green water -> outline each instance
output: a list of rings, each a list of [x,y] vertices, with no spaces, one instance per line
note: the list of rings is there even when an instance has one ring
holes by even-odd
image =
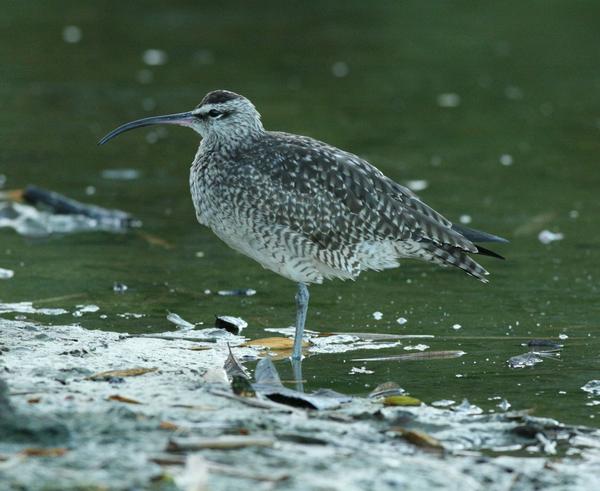
[[[0,20],[3,41],[0,45],[0,174],[7,175],[6,189],[36,184],[81,200],[129,211],[144,222],[144,231],[172,243],[171,250],[148,242],[138,234],[89,233],[38,240],[25,239],[8,230],[0,230],[0,267],[15,269],[15,278],[0,283],[0,301],[42,301],[39,305],[74,309],[75,304],[94,303],[102,310],[75,320],[92,329],[147,332],[172,329],[164,316],[170,310],[189,320],[210,325],[215,314],[239,315],[249,322],[248,337],[265,337],[264,327],[284,327],[293,323],[295,286],[227,248],[210,231],[196,224],[187,185],[188,168],[199,140],[191,131],[172,127],[155,145],[146,141],[147,130],[130,133],[100,149],[95,142],[117,124],[144,116],[183,111],[194,107],[208,90],[227,87],[251,98],[261,112],[267,128],[307,134],[364,156],[397,181],[425,179],[430,185],[418,194],[427,202],[456,222],[462,214],[472,215],[472,225],[510,238],[512,244],[496,247],[508,261],[481,260],[493,275],[486,286],[456,270],[442,270],[424,263],[405,262],[399,270],[363,274],[357,282],[332,282],[312,288],[308,327],[320,331],[346,331],[436,335],[426,342],[434,350],[465,350],[467,356],[448,360],[368,363],[374,374],[349,374],[353,358],[406,352],[401,349],[312,356],[303,363],[308,389],[324,386],[348,393],[366,393],[379,383],[392,379],[423,401],[466,398],[486,409],[494,409],[498,395],[521,407],[568,422],[598,425],[600,414],[579,387],[600,375],[599,230],[600,78],[600,3],[546,0],[526,2],[265,2],[249,7],[246,2],[4,2]],[[511,370],[505,360],[526,351],[520,342],[568,334],[560,361],[547,360],[531,369]],[[140,169],[141,178],[131,181],[105,180],[100,172],[111,167]],[[203,291],[243,287],[256,288],[258,295],[246,298],[205,295]],[[150,47],[166,51],[169,60],[163,66],[145,66],[141,54]],[[564,240],[543,246],[536,236],[543,229],[564,233]],[[78,43],[64,43],[61,33],[67,25],[79,26],[83,36]],[[439,107],[438,95],[453,92],[461,97],[458,107]],[[113,282],[127,283],[129,290],[121,296],[112,292]],[[139,320],[117,316],[127,312],[146,314]],[[56,323],[72,322],[68,316],[41,320]],[[512,166],[499,163],[504,154],[512,156]],[[409,320],[401,327],[394,320],[401,316]],[[279,362],[280,371],[290,373],[286,362]],[[373,320],[374,311],[383,312],[383,320]],[[93,196],[85,195],[88,185],[96,188]]]

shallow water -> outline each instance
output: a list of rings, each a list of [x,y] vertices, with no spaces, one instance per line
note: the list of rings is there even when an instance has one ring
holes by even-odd
[[[431,351],[463,350],[465,357],[404,362],[355,362],[351,359],[405,353],[401,346],[387,350],[315,355],[303,363],[307,389],[325,386],[345,393],[366,394],[382,381],[393,380],[424,401],[467,399],[490,411],[501,401],[570,423],[598,425],[600,412],[580,386],[599,376],[598,244],[600,118],[597,19],[600,9],[596,2],[513,2],[475,7],[471,2],[379,4],[322,2],[308,7],[304,2],[264,3],[249,10],[244,3],[146,2],[144,6],[72,2],[58,10],[43,1],[5,4],[0,20],[6,42],[1,43],[0,174],[6,176],[5,190],[35,184],[102,207],[124,209],[143,221],[143,229],[126,234],[90,233],[28,240],[7,229],[0,230],[0,267],[15,271],[14,277],[0,281],[0,302],[33,301],[35,306],[68,309],[60,324],[81,304],[96,304],[100,309],[72,319],[86,328],[134,332],[157,332],[174,328],[165,318],[172,311],[189,321],[212,325],[215,315],[237,315],[250,323],[244,334],[252,339],[273,335],[263,329],[287,327],[293,322],[295,286],[225,247],[210,231],[196,224],[187,186],[188,167],[199,139],[186,129],[139,130],[98,149],[95,141],[120,123],[148,115],[182,111],[194,107],[208,90],[227,87],[250,97],[262,113],[266,128],[308,134],[364,156],[398,182],[426,180],[421,197],[452,220],[469,214],[472,225],[509,238],[512,244],[496,248],[508,261],[481,260],[493,275],[485,286],[459,272],[408,261],[395,271],[363,274],[357,282],[332,282],[313,288],[307,326],[317,331],[370,332],[435,335],[425,342]],[[531,368],[510,369],[506,360],[529,350],[520,344],[536,338],[557,338],[567,334],[559,359],[545,359]],[[218,296],[214,291],[255,288],[254,297]],[[106,169],[134,169],[133,179],[107,179]],[[565,234],[563,239],[544,245],[537,237],[544,230]],[[42,314],[2,313],[3,317],[39,319]],[[284,360],[277,363],[284,379],[292,376]],[[129,286],[123,294],[113,292],[115,281]],[[375,373],[349,373],[364,366]]]

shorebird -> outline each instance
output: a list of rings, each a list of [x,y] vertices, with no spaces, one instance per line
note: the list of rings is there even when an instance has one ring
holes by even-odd
[[[121,125],[101,139],[99,144],[103,144],[125,131],[150,125],[167,124],[190,127],[202,137],[190,170],[190,188],[198,222],[207,226],[225,243],[276,273],[297,283],[295,336],[291,361],[301,360],[301,348],[309,298],[308,285],[321,283],[326,279],[356,279],[363,270],[380,270],[397,267],[400,259],[414,258],[445,266],[455,266],[485,283],[487,271],[468,254],[480,254],[502,258],[497,254],[480,246],[474,242],[508,242],[501,237],[454,224],[422,201],[409,189],[395,182],[365,160],[353,154],[309,137],[264,130],[259,113],[250,100],[229,90],[216,90],[207,94],[196,108],[187,112],[141,119]]]

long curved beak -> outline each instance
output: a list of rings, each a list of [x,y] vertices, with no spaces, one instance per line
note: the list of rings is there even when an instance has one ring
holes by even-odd
[[[175,114],[150,117],[141,119],[124,124],[115,129],[102,138],[98,143],[98,145],[102,145],[122,133],[133,129],[152,125],[167,124],[191,127],[196,118],[191,112],[184,112]]]

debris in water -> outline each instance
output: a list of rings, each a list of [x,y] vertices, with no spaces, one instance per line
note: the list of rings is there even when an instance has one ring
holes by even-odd
[[[92,304],[88,305],[77,305],[75,311],[71,314],[75,317],[82,317],[84,313],[94,313],[100,310],[99,306]]]
[[[383,397],[402,395],[405,393],[405,390],[400,387],[397,383],[389,381],[391,382],[386,382],[379,385],[367,396],[373,399]]]
[[[534,339],[527,342],[526,346],[531,347],[544,347],[554,349],[558,349],[563,347],[563,345],[555,342],[555,341],[544,339]]]
[[[509,154],[504,154],[500,156],[499,161],[503,166],[509,166],[513,164],[513,157]]]
[[[68,313],[68,311],[64,309],[60,308],[37,308],[33,307],[32,302],[19,302],[15,303],[0,303],[0,313],[11,313],[32,314],[55,315],[62,315]]]
[[[460,324],[456,323],[457,324],[453,324],[452,329],[457,330],[459,330],[463,327]]]
[[[497,408],[498,406],[501,410],[506,411],[512,406],[506,399],[502,399],[500,403],[497,404]]]
[[[62,34],[63,40],[67,43],[71,44],[75,44],[81,41],[82,37],[82,32],[80,27],[73,25],[69,25],[64,27]]]
[[[120,210],[112,210],[93,205],[85,204],[71,199],[57,193],[32,186],[28,186],[24,191],[17,191],[9,193],[9,201],[0,203],[0,228],[5,227],[11,228],[21,235],[33,237],[39,237],[59,233],[63,234],[87,231],[98,231],[123,232],[130,228],[141,226],[141,221],[134,219],[131,215]],[[15,200],[23,200],[33,206],[17,202]],[[43,209],[38,210],[35,205]]]
[[[457,403],[453,400],[446,399],[442,399],[442,400],[435,401],[431,403],[432,406],[439,407],[447,407],[453,405]]]
[[[382,333],[371,333],[349,332],[333,332],[329,333],[320,333],[321,337],[334,335],[337,336],[349,336],[361,339],[361,340],[372,341],[394,340],[409,339],[429,339],[435,337],[432,335],[402,335]]]
[[[404,346],[404,348],[403,349],[407,351],[414,350],[419,351],[423,351],[429,348],[430,346],[423,344],[419,344],[415,345],[410,345]]]
[[[349,67],[347,63],[343,61],[336,61],[331,67],[331,71],[333,75],[337,78],[342,78],[346,77],[349,73]]]
[[[127,377],[134,377],[142,375],[148,373],[154,372],[159,369],[155,367],[146,368],[148,367],[136,367],[136,368],[116,370],[105,371],[96,373],[86,377],[87,380],[100,381],[104,381],[109,380],[114,378]]]
[[[462,351],[433,351],[431,352],[425,352],[396,355],[381,357],[352,359],[352,361],[362,362],[375,361],[406,361],[419,360],[440,359],[455,358],[463,356],[466,353]]]
[[[157,66],[164,65],[168,61],[168,57],[166,52],[160,49],[148,49],[143,52],[142,57],[143,62],[147,65],[152,66]]]
[[[141,174],[139,170],[131,168],[122,168],[118,169],[106,169],[101,172],[101,178],[109,180],[134,180],[139,178]]]
[[[538,363],[542,362],[544,358],[552,358],[557,359],[560,355],[557,350],[547,351],[533,351],[512,357],[507,360],[508,366],[511,368],[520,368],[531,367]]]
[[[249,288],[241,288],[243,289],[225,290],[220,290],[216,293],[221,296],[252,296],[256,294],[256,290]]]
[[[45,457],[43,458],[51,457],[60,457],[65,455],[68,451],[68,449],[63,447],[49,447],[51,448],[43,447],[29,447],[20,451],[19,454],[28,457]]]
[[[238,449],[250,447],[272,447],[275,443],[275,439],[264,437],[256,437],[232,435],[224,435],[224,436],[212,438],[196,438],[174,439],[170,440],[166,450],[169,452],[180,452],[207,449],[223,450]]]
[[[461,99],[459,95],[455,93],[442,93],[437,96],[437,102],[438,106],[446,108],[452,108],[460,106]]]
[[[372,314],[372,315],[375,320],[381,320],[383,317],[383,313],[378,311],[377,311]]]
[[[127,285],[123,283],[122,283],[117,282],[113,283],[113,288],[112,288],[115,293],[117,293],[121,294],[127,291],[128,290],[128,286]]]
[[[411,180],[405,181],[405,185],[411,190],[415,192],[423,191],[427,188],[429,184],[427,180],[420,179],[422,180]]]
[[[167,316],[167,320],[176,325],[179,329],[184,330],[191,330],[195,328],[195,325],[185,320],[178,315],[178,314],[170,312]]]
[[[563,333],[560,333],[562,334],[558,334],[560,335],[558,336],[560,340],[564,340],[568,339],[568,335]]]
[[[352,398],[332,391],[318,391],[312,394],[305,393],[286,388],[281,382],[277,371],[270,358],[263,358],[258,362],[255,372],[255,378],[256,382],[252,385],[255,391],[263,395],[272,401],[292,406],[319,410],[334,409],[340,406],[340,403],[349,402]]]
[[[421,431],[415,430],[408,430],[401,428],[393,428],[393,431],[397,432],[399,435],[407,441],[419,447],[426,449],[438,451],[443,451],[444,447],[439,440]]]
[[[482,414],[483,410],[477,406],[472,404],[465,398],[460,404],[453,407],[455,411],[467,414]]]
[[[396,319],[396,321],[399,325],[403,325],[407,323],[408,322],[406,318],[402,317],[400,317]]]
[[[460,224],[469,224],[472,222],[472,218],[470,215],[464,214],[459,217]]]
[[[248,326],[247,322],[242,319],[238,317],[228,316],[218,316],[215,320],[215,328],[223,329],[235,335],[239,335],[243,329]]]
[[[13,277],[14,275],[14,271],[9,269],[0,268],[0,279],[9,279]]]
[[[115,395],[111,395],[106,399],[114,401],[129,404],[134,404],[139,405],[137,404],[142,404],[141,402],[134,399],[123,396],[116,394]]]
[[[551,232],[550,230],[542,230],[538,235],[538,239],[541,243],[546,245],[556,241],[559,241],[564,239],[564,234]]]
[[[247,342],[242,346],[256,346],[263,347],[275,350],[284,350],[293,348],[293,339],[285,337],[268,337],[264,338],[255,339]],[[307,341],[303,341],[303,347],[309,346],[309,343]]]
[[[351,375],[358,374],[372,374],[375,372],[364,367],[352,367],[348,373]]]
[[[254,397],[255,393],[251,386],[250,379],[247,371],[235,357],[228,343],[229,354],[224,364],[224,369],[228,377],[231,381],[232,388],[234,393],[245,397]]]
[[[404,395],[394,395],[392,396],[387,396],[383,401],[384,406],[421,406],[423,403],[419,399],[412,397]]]
[[[599,396],[600,394],[600,380],[591,380],[581,387],[582,390],[594,396]]]

